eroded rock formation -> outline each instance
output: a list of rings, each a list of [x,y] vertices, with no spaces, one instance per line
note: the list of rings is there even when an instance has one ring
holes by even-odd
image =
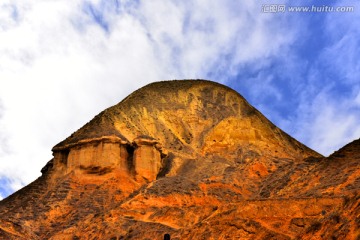
[[[53,163],[53,169],[57,176],[65,175],[75,171],[78,174],[97,174],[102,175],[114,171],[118,171],[127,177],[142,178],[148,181],[155,180],[161,169],[166,167],[162,158],[166,158],[166,154],[162,148],[161,144],[155,139],[147,136],[140,136],[136,138],[131,142],[117,137],[108,136],[106,137],[86,139],[78,142],[79,143],[53,147],[54,156]]]
[[[217,83],[199,80],[155,82],[134,92],[118,104],[103,111],[80,129],[53,148],[54,157],[42,170],[42,177],[0,202],[0,238],[9,239],[162,239],[166,233],[173,239],[353,239],[360,237],[360,202],[358,193],[360,185],[360,140],[355,141],[327,158],[306,147],[275,126],[235,91]]]

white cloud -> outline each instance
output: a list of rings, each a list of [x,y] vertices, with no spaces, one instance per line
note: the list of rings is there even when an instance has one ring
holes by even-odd
[[[360,134],[360,127],[358,124],[360,121],[360,114],[357,113],[359,109],[357,109],[357,112],[351,110],[352,106],[352,103],[346,102],[335,103],[333,102],[323,102],[316,108],[320,109],[315,113],[316,115],[312,134],[311,145],[316,146],[319,151],[324,153],[329,154],[338,149],[347,143],[355,139],[359,138]]]
[[[294,125],[294,136],[306,143],[310,147],[327,156],[344,145],[360,137],[360,127],[358,123],[360,122],[360,106],[358,105],[356,100],[359,94],[359,91],[355,91],[346,98],[332,93],[332,87],[325,88],[315,95],[308,94],[304,94],[301,104],[297,110],[298,114],[297,116],[290,124]]]
[[[297,106],[292,110],[296,113],[285,119],[276,118],[280,126],[296,138],[310,147],[323,154],[328,155],[351,141],[360,137],[360,125],[359,96],[360,86],[359,77],[360,61],[358,57],[360,53],[360,32],[357,24],[360,17],[360,11],[357,10],[358,1],[344,1],[336,2],[337,5],[347,6],[351,5],[355,6],[355,11],[351,13],[332,13],[324,15],[314,14],[310,18],[296,17],[303,25],[299,25],[299,30],[288,56],[279,56],[286,60],[283,74],[296,84]],[[294,65],[295,69],[287,69],[288,65]],[[277,89],[284,94],[284,89]],[[304,44],[308,39],[310,43]],[[312,47],[311,43],[317,45]],[[301,51],[300,55],[297,51]]]
[[[280,47],[293,41],[293,31],[279,27],[283,23],[280,16],[263,14],[259,11],[262,5],[243,1],[238,2],[228,1],[211,1],[179,2],[175,3],[159,1],[148,1],[143,3],[136,13],[142,21],[156,48],[160,58],[181,76],[188,78],[200,77],[210,71],[219,71],[228,75],[235,74],[239,65],[252,61],[258,61],[257,64],[279,51]]]
[[[211,71],[217,80],[224,82],[228,75],[236,75],[239,66],[249,63],[261,66],[263,61],[276,54],[283,54],[283,46],[291,43],[294,39],[294,34],[281,14],[264,14],[260,12],[261,4],[249,1],[195,1],[191,2],[165,1],[142,1],[135,3],[120,1],[118,10],[108,6],[106,1],[73,1],[59,0],[55,1],[35,0],[31,1],[9,0],[0,3],[0,97],[5,109],[0,120],[2,141],[8,142],[0,154],[0,176],[9,179],[13,191],[35,179],[40,173],[40,169],[51,157],[51,148],[85,123],[102,110],[116,103],[134,90],[150,82],[166,79],[185,78],[206,78]],[[94,8],[96,16],[89,12],[89,7]],[[272,94],[281,97],[274,88]],[[105,23],[108,29],[102,27]]]
[[[359,38],[360,36],[360,30],[358,26],[358,22],[360,19],[359,2],[355,0],[342,0],[337,3],[338,6],[354,6],[354,12],[343,13],[339,13],[337,17],[329,16],[326,19],[326,32],[329,39],[333,43],[323,54],[323,60],[329,63],[330,67],[334,69],[342,78],[338,80],[350,84],[358,84],[360,76],[360,58],[359,60],[360,48]]]
[[[57,1],[54,5],[47,2],[34,2],[23,11],[18,24],[12,28],[4,30],[0,33],[1,86],[0,95],[6,109],[1,120],[8,145],[7,154],[1,157],[0,175],[10,178],[13,189],[18,189],[21,183],[27,183],[32,180],[38,175],[41,168],[51,157],[51,147],[77,129],[100,111],[120,100],[133,90],[148,82],[156,80],[162,77],[151,47],[141,26],[132,18],[125,16],[117,21],[114,32],[109,36],[95,24],[88,24],[81,33],[72,26],[71,18],[78,16],[81,9],[80,4],[70,4],[66,1]]]

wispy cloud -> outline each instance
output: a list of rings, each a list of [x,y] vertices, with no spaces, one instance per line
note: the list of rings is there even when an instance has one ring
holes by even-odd
[[[283,27],[296,28],[292,32],[290,40],[273,56],[260,60],[258,64],[247,64],[239,68],[243,71],[237,71],[238,75],[230,79],[230,85],[242,91],[245,96],[269,118],[286,131],[301,141],[323,154],[327,155],[349,142],[360,137],[360,129],[359,124],[360,120],[357,99],[360,87],[359,76],[360,61],[358,57],[360,49],[359,42],[360,32],[356,24],[359,19],[360,10],[350,13],[312,13],[299,15],[288,13],[284,14],[289,22],[283,23]],[[356,1],[343,1],[335,4],[359,6]]]
[[[331,93],[331,87],[322,91],[312,98],[307,101],[302,102],[298,110],[298,115],[296,121],[295,120],[297,130],[295,134],[298,138],[303,139],[310,146],[317,149],[320,152],[327,155],[338,149],[347,143],[360,137],[360,128],[358,123],[360,122],[360,110],[359,106],[356,102],[356,95],[352,95],[345,99],[340,97],[336,94]]]
[[[359,107],[357,103],[357,96],[359,95],[360,87],[359,77],[360,59],[357,57],[360,53],[360,44],[358,40],[360,37],[360,32],[356,24],[360,18],[360,11],[356,11],[351,13],[331,13],[313,17],[308,19],[308,24],[312,24],[316,27],[310,29],[313,33],[312,38],[318,38],[319,42],[316,44],[316,48],[310,45],[298,49],[307,51],[309,46],[312,50],[304,56],[298,59],[307,63],[305,67],[293,72],[293,74],[302,76],[302,83],[297,84],[298,92],[297,103],[294,107],[294,114],[290,114],[289,118],[280,120],[282,127],[289,131],[293,135],[311,147],[325,155],[330,154],[347,143],[360,137],[360,123]],[[359,6],[356,2],[343,1],[336,4],[346,6],[350,5]],[[301,43],[301,40],[295,41]]]
[[[301,117],[298,119],[307,121],[308,128],[302,129],[298,129],[297,135],[303,135],[308,131],[307,143],[314,148],[327,155],[349,142],[360,137],[360,110],[356,100],[360,92],[359,72],[360,68],[360,59],[357,57],[360,53],[360,44],[358,40],[360,37],[360,31],[356,24],[360,19],[360,11],[356,11],[351,13],[327,15],[324,21],[324,38],[326,41],[322,43],[322,48],[317,59],[314,62],[312,67],[309,71],[308,79],[312,80],[309,87],[312,91],[307,91],[309,95],[303,98],[302,103],[308,106],[301,106],[302,110],[299,114],[304,113],[305,108],[311,109],[306,120]],[[340,5],[351,5],[358,6],[356,2],[343,1],[338,3]]]

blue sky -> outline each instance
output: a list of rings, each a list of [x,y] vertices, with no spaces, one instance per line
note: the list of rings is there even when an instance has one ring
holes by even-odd
[[[220,1],[211,0],[181,1],[76,0],[72,1],[18,0],[5,0],[0,2],[0,198],[5,197],[38,177],[41,169],[51,157],[51,148],[80,127],[102,110],[117,103],[134,90],[148,83],[161,80],[203,78],[226,84],[241,93],[247,100],[278,126],[302,142],[324,155],[328,155],[345,144],[360,137],[360,27],[360,4],[358,0],[312,0]],[[292,6],[306,7],[319,6],[351,6],[355,8],[350,12],[289,12]],[[265,13],[261,10],[273,4],[285,5],[285,12]]]

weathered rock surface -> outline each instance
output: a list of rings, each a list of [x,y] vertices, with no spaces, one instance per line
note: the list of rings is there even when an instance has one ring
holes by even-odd
[[[0,239],[162,239],[167,232],[174,239],[360,239],[360,202],[359,198],[360,176],[360,139],[353,142],[326,158],[300,143],[275,126],[236,92],[220,84],[198,80],[194,81],[186,80],[153,83],[133,93],[118,104],[105,110],[76,132],[53,148],[54,157],[42,170],[43,175],[32,183],[0,202]]]

